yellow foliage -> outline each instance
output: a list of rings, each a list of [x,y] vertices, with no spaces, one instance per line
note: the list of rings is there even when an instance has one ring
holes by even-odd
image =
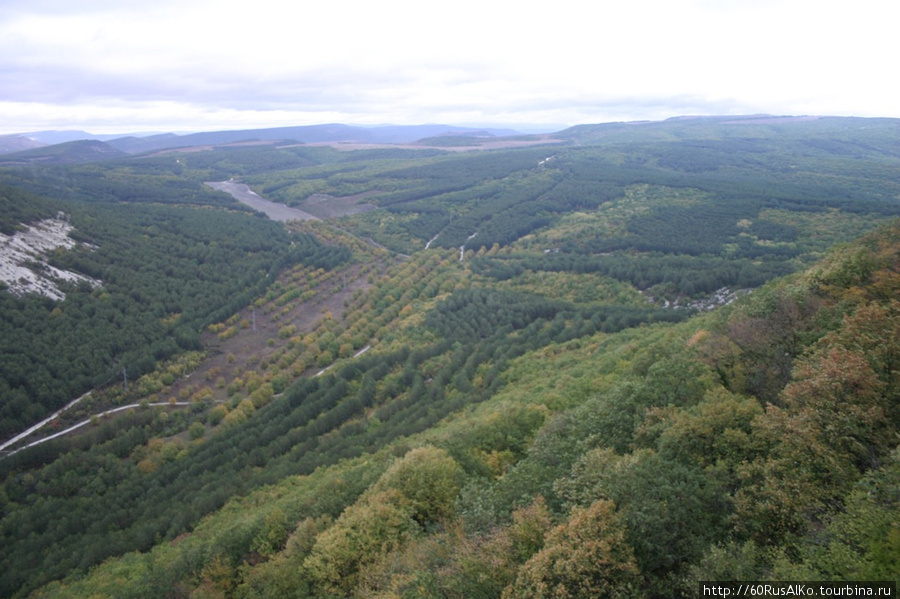
[[[687,344],[688,347],[693,347],[697,344],[709,337],[709,332],[705,330],[700,329],[690,338]]]
[[[515,582],[504,590],[502,599],[590,599],[623,595],[638,579],[638,570],[632,550],[625,540],[625,528],[615,511],[615,505],[610,501],[601,499],[587,508],[575,508],[568,521],[556,527],[547,534],[545,547],[520,568]]]
[[[356,587],[360,569],[378,561],[380,557],[404,545],[415,527],[407,500],[396,490],[390,489],[370,496],[345,510],[332,527],[320,534],[309,556],[304,562],[304,568],[313,582],[326,593],[348,594]]]
[[[448,518],[453,512],[453,504],[460,489],[462,477],[462,469],[445,450],[429,446],[412,450],[390,467],[373,486],[372,492],[378,493],[393,489],[399,491],[409,502],[412,509],[412,514],[416,521],[423,524]]]
[[[141,473],[146,474],[151,473],[157,469],[156,465],[150,458],[146,458],[137,463],[137,467]]]
[[[236,425],[246,421],[247,419],[247,415],[244,411],[239,409],[235,409],[228,413],[223,420],[223,424],[228,427]]]

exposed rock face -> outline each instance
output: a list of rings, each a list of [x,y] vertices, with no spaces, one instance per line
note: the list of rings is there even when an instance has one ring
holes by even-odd
[[[45,219],[29,226],[11,236],[0,234],[0,282],[6,285],[9,291],[18,295],[29,293],[38,293],[56,300],[65,299],[65,294],[58,286],[59,281],[68,281],[74,283],[84,281],[95,287],[101,283],[83,275],[59,269],[48,264],[45,257],[53,250],[60,247],[67,249],[74,247],[78,244],[67,235],[74,228],[64,219],[65,215],[61,214],[55,219]]]

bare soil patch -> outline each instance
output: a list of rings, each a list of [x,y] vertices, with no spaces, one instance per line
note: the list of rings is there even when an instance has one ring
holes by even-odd
[[[243,309],[239,314],[240,321],[249,323],[234,336],[221,341],[215,333],[204,333],[201,340],[208,351],[207,358],[191,375],[173,383],[166,395],[178,396],[185,390],[190,393],[206,386],[212,388],[215,400],[228,399],[225,387],[216,387],[215,383],[221,376],[227,384],[248,371],[260,370],[259,363],[274,354],[288,343],[289,339],[278,338],[279,329],[290,324],[297,327],[297,335],[312,332],[329,313],[335,318],[343,321],[345,311],[344,302],[352,298],[357,289],[369,289],[368,275],[360,274],[361,265],[352,263],[318,288],[315,296],[306,302],[300,302],[287,313],[282,315],[280,310],[265,314],[261,308],[256,310],[254,327],[254,309],[250,307]],[[310,369],[306,374],[314,373],[318,369]]]

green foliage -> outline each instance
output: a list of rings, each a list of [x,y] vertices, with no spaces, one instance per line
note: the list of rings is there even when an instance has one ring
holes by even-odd
[[[366,500],[347,509],[333,526],[319,536],[304,564],[305,571],[316,587],[327,593],[348,594],[356,585],[360,569],[374,562],[384,554],[403,545],[416,526],[412,518],[412,509],[405,497],[397,490],[390,489],[381,493],[375,493]]]
[[[347,250],[325,247],[310,235],[291,235],[271,221],[221,211],[167,206],[119,205],[74,209],[71,221],[79,239],[95,246],[59,254],[51,261],[54,265],[99,279],[102,286],[95,290],[76,287],[57,305],[42,297],[14,297],[7,293],[0,294],[0,349],[10,357],[0,370],[1,415],[0,438],[10,435],[92,388],[119,378],[123,367],[133,380],[152,370],[156,363],[184,351],[199,348],[198,330],[237,311],[266,288],[276,273],[286,265],[300,262],[330,268],[349,258]]]
[[[385,492],[394,490],[407,500],[413,519],[423,526],[450,518],[453,514],[453,506],[461,486],[462,471],[453,458],[443,450],[432,447],[422,447],[411,451],[387,470],[372,489],[373,493]]]
[[[189,430],[190,436],[192,440],[196,440],[201,438],[206,434],[205,428],[203,424],[199,422],[196,422],[191,425]]]
[[[652,428],[662,429],[655,444],[662,456],[688,464],[698,464],[704,467],[724,465],[733,470],[743,461],[754,454],[751,438],[753,420],[764,411],[756,399],[734,395],[721,388],[714,388],[700,402],[684,410],[664,411],[659,412],[660,422]]]
[[[225,322],[250,302],[269,324],[270,341],[251,362],[239,348],[249,332],[232,320],[234,338],[209,337],[226,345],[236,393],[230,403],[161,415],[148,408],[88,428],[78,442],[54,441],[3,460],[0,490],[0,594],[7,596],[269,596],[372,597],[669,596],[692,593],[701,576],[729,579],[889,577],[897,571],[896,490],[898,271],[898,226],[836,251],[813,271],[768,285],[710,316],[652,306],[730,286],[752,286],[799,267],[825,248],[814,232],[839,241],[896,212],[896,142],[880,123],[867,146],[835,132],[833,139],[790,137],[785,151],[760,130],[698,123],[697,136],[672,123],[604,130],[605,144],[460,154],[358,153],[308,147],[218,150],[2,175],[32,189],[52,190],[95,250],[62,253],[53,260],[105,279],[102,291],[76,290],[60,305],[7,298],[11,321],[86,319],[105,340],[127,330],[137,347],[105,352],[85,343],[84,362],[146,351],[147,366],[192,344],[203,325]],[[201,187],[202,181],[237,174],[269,196],[297,205],[315,192],[382,207],[341,220],[341,232],[322,222],[282,228]],[[9,403],[37,418],[27,392],[9,390]],[[145,379],[136,386],[154,394],[182,373]],[[397,257],[349,235],[348,229],[411,254]],[[41,371],[17,359],[8,364],[26,374]],[[328,372],[304,378],[319,358]]]
[[[7,235],[13,235],[22,224],[29,224],[45,218],[54,218],[61,207],[54,202],[36,195],[27,193],[14,187],[0,184],[0,233]]]
[[[741,288],[757,287],[769,279],[787,274],[794,269],[789,263],[703,255],[694,257],[656,253],[635,255],[627,253],[598,256],[569,252],[559,252],[539,256],[533,255],[498,259],[488,258],[476,259],[473,268],[479,274],[503,281],[530,271],[541,272],[558,272],[600,275],[630,284],[637,288],[665,298],[673,298],[709,294],[724,287]]]
[[[266,515],[263,529],[260,532],[254,539],[251,545],[251,550],[259,554],[264,557],[268,557],[280,551],[284,546],[289,537],[291,530],[285,514],[281,509],[275,508]]]
[[[631,550],[625,538],[625,528],[611,501],[597,501],[584,508],[575,508],[567,522],[548,532],[544,548],[522,566],[514,584],[503,592],[504,599],[529,598],[544,599],[559,598],[585,599],[635,596],[638,570]]]
[[[900,561],[900,531],[896,517],[900,502],[897,454],[895,450],[889,462],[862,478],[845,498],[845,509],[827,518],[821,530],[809,533],[800,540],[795,552],[781,552],[773,562],[773,573],[782,580],[801,573],[811,579],[840,581],[851,580],[896,580]]]

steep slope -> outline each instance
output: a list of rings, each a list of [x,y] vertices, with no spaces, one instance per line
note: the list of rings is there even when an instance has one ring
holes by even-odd
[[[0,233],[0,287],[14,294],[38,293],[56,300],[65,299],[65,294],[56,282],[61,281],[73,285],[86,284],[93,288],[97,286],[100,282],[76,273],[59,269],[49,265],[46,261],[48,254],[61,248],[70,249],[76,246],[76,242],[68,236],[73,229],[66,220],[66,216],[63,212],[53,219],[45,219],[28,226],[22,225],[23,229],[10,237]]]
[[[310,235],[291,236],[282,226],[241,210],[184,205],[185,200],[205,197],[202,192],[169,187],[150,191],[135,180],[120,186],[141,199],[161,197],[170,203],[132,202],[119,194],[117,203],[52,202],[0,185],[0,206],[4,207],[3,227],[4,255],[15,259],[9,267],[16,279],[0,290],[0,347],[6,357],[0,367],[0,439],[10,438],[91,389],[120,378],[124,368],[134,378],[153,370],[160,361],[199,347],[199,330],[207,324],[221,320],[256,297],[284,265],[302,263],[328,268],[350,257],[349,250],[324,247]],[[61,211],[66,220],[57,226],[66,228],[58,248],[50,249],[43,234],[28,247],[42,246],[40,256],[15,250],[29,231]],[[31,292],[45,288],[50,299]]]
[[[2,339],[43,339],[28,349],[29,360],[65,352],[78,372],[101,372],[107,383],[53,426],[88,421],[72,436],[57,438],[0,461],[0,594],[21,596],[48,583],[42,593],[203,596],[538,596],[542,587],[592,580],[591,595],[631,588],[650,597],[688,588],[707,568],[750,579],[826,567],[807,533],[830,529],[839,555],[848,530],[867,512],[869,541],[884,532],[882,504],[871,506],[852,484],[862,476],[890,494],[889,448],[894,352],[882,331],[893,328],[897,235],[894,228],[834,254],[814,271],[762,287],[739,303],[691,321],[692,309],[731,300],[779,275],[807,268],[835,241],[844,241],[898,213],[897,159],[876,143],[873,151],[843,152],[894,132],[856,129],[831,144],[803,144],[803,135],[732,136],[727,123],[705,123],[692,139],[454,155],[397,149],[344,152],[322,147],[241,147],[42,169],[8,169],[0,177],[59,199],[71,208],[78,235],[101,250],[56,257],[89,273],[116,274],[118,288],[72,294],[77,303],[9,305],[0,324],[17,328]],[[261,196],[304,207],[304,202],[363,202],[378,207],[361,215],[284,225],[269,222],[201,183],[238,176]],[[20,367],[18,412],[45,380],[86,382],[57,370]],[[26,323],[50,335],[61,328],[115,340],[108,346],[66,345],[22,331]],[[857,571],[890,570],[890,541],[858,552]],[[825,431],[816,413],[829,403],[852,417]],[[111,408],[137,404],[117,417],[89,417]],[[845,374],[851,391],[826,396]],[[778,493],[782,476],[798,482],[786,493]],[[887,350],[863,368],[874,346]],[[854,349],[850,337],[875,340]],[[612,578],[591,568],[609,563]]]
[[[823,262],[799,275],[772,283],[737,304],[674,327],[653,327],[555,344],[517,358],[507,374],[507,385],[475,410],[460,413],[428,431],[394,442],[384,450],[284,481],[233,502],[198,525],[190,535],[108,563],[81,580],[47,586],[35,597],[162,596],[172,592],[242,597],[301,596],[550,597],[548,587],[580,597],[627,591],[631,596],[692,596],[700,579],[797,580],[881,580],[895,578],[900,549],[895,532],[900,469],[896,452],[900,308],[900,222],[833,252]]]

